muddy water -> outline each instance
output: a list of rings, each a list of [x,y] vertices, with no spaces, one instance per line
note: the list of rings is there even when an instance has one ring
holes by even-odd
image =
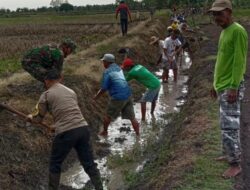
[[[185,96],[188,91],[188,86],[185,84],[188,80],[188,76],[182,74],[182,70],[187,70],[191,65],[191,61],[187,54],[185,53],[182,60],[182,64],[179,70],[178,82],[173,82],[173,74],[170,70],[170,78],[168,83],[162,83],[158,103],[156,107],[154,115],[150,115],[150,103],[147,104],[146,121],[140,123],[140,130],[141,134],[140,138],[137,138],[131,126],[130,121],[119,118],[109,126],[108,135],[106,139],[103,138],[99,141],[111,144],[110,149],[112,155],[118,154],[122,156],[128,151],[132,149],[136,144],[142,147],[146,145],[150,138],[157,138],[163,130],[164,126],[170,121],[163,116],[169,113],[179,112],[180,108],[185,102]],[[107,158],[103,158],[101,159],[95,160],[98,165],[98,167],[104,180],[105,189],[115,190],[116,189],[124,189],[123,177],[121,172],[118,170],[112,170],[107,167]],[[74,166],[64,173],[62,175],[61,179],[61,183],[66,186],[69,186],[75,189],[80,189],[84,187],[90,179],[86,174],[78,162]],[[136,103],[134,106],[136,117],[140,122],[141,115],[140,104]],[[141,163],[140,163],[135,167],[137,172],[143,169],[143,167],[147,160],[145,160]],[[154,73],[160,78],[162,71]]]

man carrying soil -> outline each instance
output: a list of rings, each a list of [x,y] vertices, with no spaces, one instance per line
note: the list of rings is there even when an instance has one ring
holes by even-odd
[[[104,71],[101,88],[97,93],[94,98],[94,100],[96,100],[107,91],[108,91],[111,98],[108,105],[107,110],[107,112],[104,118],[103,125],[103,131],[99,134],[102,136],[107,136],[108,134],[108,127],[112,120],[115,120],[120,114],[121,112],[123,120],[124,119],[129,119],[137,136],[139,136],[139,124],[135,118],[135,115],[133,106],[133,102],[131,96],[131,90],[124,76],[123,72],[119,66],[115,63],[115,59],[114,55],[110,54],[105,54],[101,60],[105,68],[105,73]]]
[[[76,44],[71,40],[69,39],[65,39],[60,45],[58,48],[56,45],[47,45],[29,50],[24,56],[21,62],[22,64],[23,69],[25,70],[32,76],[36,79],[42,82],[44,81],[44,77],[46,77],[47,73],[53,70],[53,71],[61,73],[63,68],[63,64],[64,58],[65,58],[73,52],[74,52],[76,48]]]
[[[120,5],[117,7],[116,12],[116,20],[118,17],[119,12],[120,14],[120,22],[122,34],[123,36],[127,34],[128,26],[128,15],[130,19],[130,22],[132,22],[132,20],[129,8],[126,4],[124,0],[120,0]]]
[[[179,32],[179,30],[173,30],[170,37],[167,37],[164,41],[164,51],[162,59],[163,61],[164,67],[163,71],[165,76],[166,80],[162,82],[168,82],[169,72],[170,69],[172,69],[174,74],[174,81],[177,82],[177,71],[178,73],[177,60],[176,62],[177,57],[176,55],[182,50],[181,43],[178,38]]]
[[[160,89],[160,82],[158,78],[152,73],[149,71],[143,66],[138,64],[134,64],[132,60],[128,58],[123,61],[123,62],[122,66],[121,66],[124,71],[126,71],[126,80],[129,81],[133,79],[137,80],[140,83],[144,86],[148,88],[146,92],[143,96],[140,101],[141,103],[141,107],[142,121],[145,121],[146,109],[146,104],[147,102],[151,102],[151,114],[153,114],[156,106],[156,101],[157,101]]]
[[[87,128],[87,124],[81,113],[78,103],[77,96],[74,91],[61,84],[61,75],[57,72],[51,71],[47,73],[47,74],[44,80],[45,86],[47,90],[42,94],[37,105],[37,111],[33,115],[29,115],[28,118],[37,122],[41,122],[45,116],[47,112],[51,113],[55,122],[54,126],[55,128],[55,137],[52,144],[52,148],[51,152],[49,168],[49,190],[57,190],[59,187],[61,168],[62,163],[73,147],[76,151],[79,159],[85,171],[90,178],[96,190],[102,190],[103,188],[99,170],[97,169],[97,165],[93,160],[92,150],[90,142],[90,134]]]
[[[209,11],[212,12],[215,22],[223,29],[220,36],[214,76],[214,88],[210,94],[214,97],[218,96],[220,107],[220,125],[222,133],[222,140],[224,157],[220,157],[219,159],[226,158],[230,164],[230,168],[223,173],[224,178],[234,177],[241,172],[240,163],[240,157],[241,153],[240,146],[240,138],[239,134],[240,128],[240,117],[241,113],[240,108],[241,101],[243,97],[244,89],[243,82],[246,69],[246,64],[248,44],[248,36],[246,30],[239,24],[233,21],[232,14],[232,5],[230,0],[216,0]]]

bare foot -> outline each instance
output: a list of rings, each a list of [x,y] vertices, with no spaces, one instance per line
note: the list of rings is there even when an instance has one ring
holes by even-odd
[[[216,161],[228,161],[227,158],[227,156],[220,156],[214,159]]]
[[[239,166],[232,166],[224,172],[222,176],[226,179],[230,178],[235,177],[241,173],[241,167]]]
[[[108,133],[107,131],[103,131],[99,133],[100,136],[107,137]]]

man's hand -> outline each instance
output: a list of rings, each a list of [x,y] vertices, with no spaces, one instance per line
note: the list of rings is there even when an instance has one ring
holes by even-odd
[[[213,87],[210,91],[210,96],[215,99],[217,98],[217,93]]]
[[[236,102],[238,94],[238,90],[236,89],[229,89],[227,92],[227,99],[228,103],[232,103]]]

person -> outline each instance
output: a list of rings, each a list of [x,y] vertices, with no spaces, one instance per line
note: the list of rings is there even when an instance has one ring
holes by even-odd
[[[227,159],[230,165],[229,169],[224,172],[223,177],[228,178],[238,175],[241,171],[240,164],[240,156],[241,152],[240,147],[239,133],[240,129],[240,117],[241,113],[240,106],[244,91],[244,74],[246,70],[246,64],[248,44],[248,36],[246,30],[239,24],[233,21],[232,14],[232,4],[230,0],[216,0],[209,11],[212,12],[215,21],[218,26],[222,27],[222,30],[219,41],[217,57],[214,74],[214,80],[213,85],[214,87],[211,91],[211,96],[215,98],[218,96],[220,108],[220,126],[222,133],[222,140],[224,156],[218,159]]]
[[[59,46],[51,44],[29,50],[24,56],[21,62],[23,69],[25,70],[32,76],[39,81],[43,82],[46,75],[50,70],[61,73],[63,68],[63,64],[64,58],[65,58],[73,52],[75,51],[76,47],[76,46],[75,42],[70,39],[64,39]]]
[[[77,95],[73,90],[68,88],[60,83],[62,78],[59,72],[49,71],[44,79],[44,83],[47,90],[43,92],[40,98],[36,107],[38,109],[32,114],[28,115],[29,120],[41,122],[45,116],[47,112],[51,113],[55,122],[54,126],[55,130],[55,137],[53,140],[51,153],[49,165],[49,190],[57,190],[59,187],[61,168],[62,163],[73,147],[76,151],[79,159],[85,171],[90,178],[96,190],[102,190],[103,188],[99,170],[97,169],[97,165],[93,160],[92,150],[90,142],[90,134],[87,127],[88,127],[86,122],[82,115],[81,111],[78,105]]]
[[[162,65],[161,65],[163,70],[162,76],[161,79],[162,77],[162,82],[165,82],[166,80],[166,72],[165,74],[164,70],[166,66],[163,64],[167,62],[167,60],[163,60],[164,48],[164,40],[160,40],[158,37],[154,36],[152,36],[151,39],[150,43],[148,44],[152,45],[157,46],[159,47],[159,51],[160,55],[158,59],[156,64],[157,66],[161,64],[162,63]]]
[[[132,22],[131,14],[129,8],[125,2],[124,0],[120,0],[120,3],[116,10],[116,20],[118,17],[119,12],[120,14],[120,21],[122,34],[124,37],[127,33],[128,27],[128,15],[130,19],[130,22]]]
[[[189,55],[190,59],[193,60],[193,54],[194,48],[192,51],[191,44],[195,42],[195,38],[192,36],[194,36],[196,32],[190,28],[188,26],[186,22],[184,22],[179,25],[180,36],[179,34],[179,39],[182,44],[182,48],[184,52],[185,50]],[[182,65],[182,59],[180,62],[180,65]]]
[[[142,121],[145,121],[146,109],[146,104],[147,102],[151,102],[151,112],[149,112],[153,115],[156,105],[156,101],[157,101],[160,89],[160,82],[158,78],[156,76],[143,66],[138,64],[134,64],[133,60],[128,58],[123,61],[121,68],[125,71],[126,71],[126,80],[129,81],[134,79],[147,88],[146,92],[143,96],[140,101],[141,103],[141,107]]]
[[[178,21],[176,18],[172,23],[171,26],[173,30],[177,30],[179,26]]]
[[[107,91],[108,91],[111,98],[107,107],[107,111],[104,117],[103,126],[103,131],[99,134],[104,137],[108,135],[108,127],[110,123],[118,117],[121,113],[123,119],[129,119],[135,132],[138,137],[139,135],[139,124],[136,119],[135,116],[131,94],[131,90],[120,67],[115,63],[115,56],[112,54],[105,54],[101,60],[104,66],[105,70],[103,74],[102,84],[100,89],[94,97],[94,100],[97,100],[101,96]]]
[[[165,65],[164,69],[164,73],[166,80],[163,82],[168,82],[169,74],[169,69],[172,69],[174,74],[174,79],[175,83],[177,80],[177,76],[178,68],[177,66],[176,55],[182,50],[181,43],[178,38],[177,38],[179,34],[179,30],[173,30],[170,37],[167,37],[164,41],[164,48],[163,46],[164,51],[163,58],[162,60],[164,61],[163,64]]]

